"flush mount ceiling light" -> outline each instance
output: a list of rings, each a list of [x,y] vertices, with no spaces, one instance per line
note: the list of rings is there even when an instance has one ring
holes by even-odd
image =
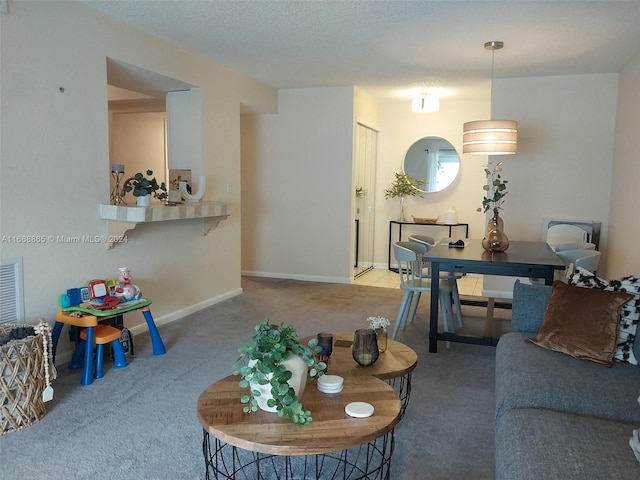
[[[482,120],[476,121],[466,122],[463,127],[463,153],[478,155],[502,155],[515,154],[517,151],[517,122],[512,120]],[[496,50],[503,48],[504,44],[500,41],[492,41],[484,44],[484,48],[492,51],[491,86],[491,99],[493,96],[494,58]]]
[[[418,113],[430,113],[439,111],[440,105],[439,99],[436,95],[432,94],[427,94],[412,100],[412,111]]]

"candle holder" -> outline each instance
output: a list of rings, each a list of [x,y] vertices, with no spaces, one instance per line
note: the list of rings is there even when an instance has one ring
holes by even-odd
[[[328,370],[328,366],[329,358],[332,354],[333,340],[333,334],[329,333],[318,333],[317,336],[318,341],[318,345],[320,348],[318,355],[319,360],[325,362],[327,365],[327,369],[325,369],[325,374]]]
[[[111,171],[112,178],[114,179],[114,186],[111,192],[110,197],[110,203],[113,205],[127,205],[122,194],[122,189],[120,183],[122,178],[124,174],[124,164],[113,164]]]
[[[354,333],[354,339],[352,347],[352,354],[353,358],[359,365],[366,366],[372,365],[378,360],[379,354],[376,332],[372,329],[357,329]]]

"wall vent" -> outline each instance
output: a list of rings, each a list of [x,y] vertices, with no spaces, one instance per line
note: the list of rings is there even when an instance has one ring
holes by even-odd
[[[0,323],[24,323],[24,305],[23,286],[22,263],[22,258],[13,258],[0,261]]]

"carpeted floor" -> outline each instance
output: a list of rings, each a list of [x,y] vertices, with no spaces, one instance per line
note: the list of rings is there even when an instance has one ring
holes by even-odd
[[[380,315],[395,320],[402,293],[396,289],[244,277],[242,283],[244,294],[159,328],[168,351],[165,356],[153,357],[147,334],[135,336],[136,356],[126,369],[112,369],[107,361],[105,377],[86,387],[80,387],[80,371],[68,371],[66,365],[58,366],[59,378],[54,382],[55,396],[42,420],[24,430],[0,436],[0,478],[8,480],[46,479],[53,480],[82,479],[91,480],[204,479],[204,464],[201,447],[202,433],[195,409],[198,396],[210,383],[230,374],[240,345],[251,337],[253,326],[265,317],[294,325],[301,337],[323,331],[349,331],[365,327],[367,316]],[[494,477],[493,411],[494,407],[494,348],[454,343],[448,351],[441,343],[437,354],[427,353],[428,301],[425,297],[414,323],[397,337],[418,352],[418,365],[413,374],[411,399],[404,419],[396,428],[396,444],[391,470],[392,479],[489,479]],[[481,330],[484,323],[484,308],[464,306],[465,330]],[[508,330],[508,310],[497,313]]]

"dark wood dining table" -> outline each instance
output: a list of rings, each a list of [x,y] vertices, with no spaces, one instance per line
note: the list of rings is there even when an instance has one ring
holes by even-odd
[[[565,269],[565,265],[548,244],[544,242],[520,241],[512,241],[507,251],[500,253],[492,253],[484,250],[480,239],[465,240],[464,248],[451,247],[445,244],[437,245],[422,256],[423,261],[430,262],[431,286],[432,284],[430,307],[429,352],[437,353],[437,340],[488,345],[496,345],[498,339],[491,336],[470,336],[458,335],[454,333],[438,332],[438,303],[439,293],[438,280],[441,271],[459,273],[466,273],[537,278],[544,278],[545,284],[552,285],[555,271]]]

